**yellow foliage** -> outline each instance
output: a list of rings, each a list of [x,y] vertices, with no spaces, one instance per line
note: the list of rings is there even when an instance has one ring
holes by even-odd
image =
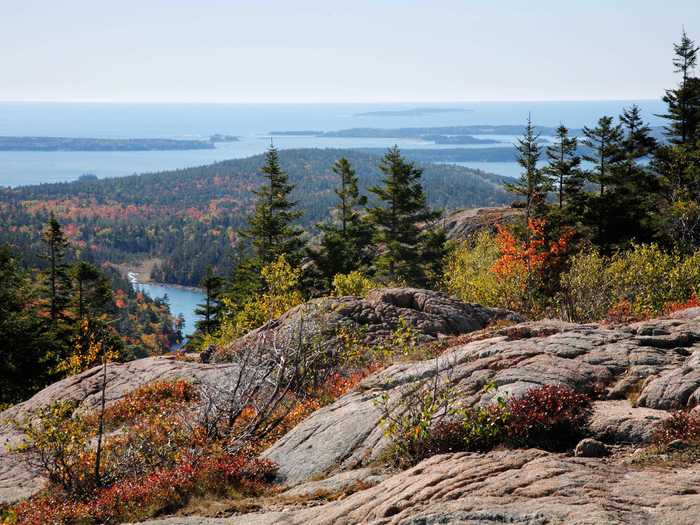
[[[251,299],[235,314],[223,315],[220,331],[217,335],[204,338],[202,348],[206,348],[210,344],[217,346],[223,345],[260,326],[266,322],[280,316],[288,310],[302,303],[304,299],[298,289],[301,269],[292,267],[283,254],[275,261],[261,268],[261,275],[265,285],[265,291],[260,295]],[[235,312],[234,305],[225,297],[222,302],[224,312]]]
[[[82,319],[79,332],[75,339],[73,346],[73,352],[65,359],[59,363],[58,370],[70,374],[76,374],[93,367],[101,363],[103,358],[110,361],[119,359],[119,352],[115,350],[104,336],[98,328],[97,330],[88,319]]]
[[[358,271],[354,271],[347,274],[336,274],[333,279],[334,296],[349,296],[366,297],[371,289],[377,286],[374,282]]]
[[[466,302],[480,304],[484,306],[518,309],[523,296],[524,284],[526,277],[523,273],[514,270],[508,274],[499,273],[492,271],[501,255],[496,238],[486,230],[477,234],[473,240],[460,242],[445,261],[444,284],[448,292]]]

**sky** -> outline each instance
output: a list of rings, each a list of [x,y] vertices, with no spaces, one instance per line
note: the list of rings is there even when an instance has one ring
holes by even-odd
[[[671,67],[672,47],[684,25],[690,37],[700,41],[700,1],[696,0],[490,0],[253,0],[0,0],[2,27],[0,31],[0,100],[159,102],[361,102],[648,99],[656,98],[676,81]]]

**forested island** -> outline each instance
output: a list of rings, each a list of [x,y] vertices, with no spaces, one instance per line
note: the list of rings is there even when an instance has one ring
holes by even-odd
[[[522,125],[468,125],[464,126],[412,127],[400,128],[352,128],[334,131],[302,130],[280,131],[271,131],[269,135],[278,136],[310,136],[330,138],[411,138],[429,141],[444,140],[455,140],[455,142],[435,142],[438,143],[473,144],[477,142],[467,142],[467,138],[463,143],[453,137],[469,137],[475,140],[486,140],[473,137],[475,135],[509,135],[514,136],[521,135],[526,131],[526,127]],[[557,127],[541,126],[536,125],[532,128],[537,135],[547,137],[556,136]],[[650,133],[654,138],[659,139],[663,137],[663,127],[650,127]],[[583,134],[583,129],[575,128],[569,130],[569,134],[573,136],[579,136]]]
[[[214,140],[191,140],[148,138],[120,139],[88,138],[52,137],[24,137],[2,136],[0,140],[0,151],[165,151],[215,149]],[[216,140],[220,142],[230,141],[232,137],[224,137],[229,140]],[[218,134],[213,137],[222,137]]]

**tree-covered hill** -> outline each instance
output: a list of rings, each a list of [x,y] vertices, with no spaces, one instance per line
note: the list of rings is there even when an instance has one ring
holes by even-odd
[[[0,232],[0,242],[9,242],[27,254],[36,253],[41,229],[52,209],[57,214],[70,238],[82,248],[84,257],[97,262],[124,263],[150,258],[162,260],[154,277],[170,282],[191,285],[198,284],[209,264],[222,274],[230,271],[232,247],[252,210],[255,190],[263,180],[259,173],[264,157],[260,156],[226,161],[205,166],[117,178],[37,185],[0,190],[0,222],[5,225]],[[332,149],[297,149],[280,151],[282,167],[296,187],[292,195],[303,214],[299,223],[309,231],[326,218],[335,198],[333,191],[338,179],[331,171],[332,164],[342,156],[346,156],[356,169],[361,192],[380,181],[379,156],[359,151]],[[426,164],[423,181],[430,205],[448,210],[464,207],[501,205],[513,200],[502,187],[504,177],[452,165]]]

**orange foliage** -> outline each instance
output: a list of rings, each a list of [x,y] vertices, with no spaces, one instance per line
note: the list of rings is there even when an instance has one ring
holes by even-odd
[[[530,219],[528,225],[530,240],[519,241],[511,230],[498,224],[496,226],[498,232],[496,240],[501,255],[492,268],[492,272],[501,275],[510,275],[518,272],[537,271],[555,264],[566,252],[568,246],[575,233],[573,229],[567,228],[560,238],[547,242],[545,232],[546,222],[541,219]]]
[[[666,314],[670,314],[674,312],[690,308],[696,307],[700,307],[700,299],[695,292],[686,302],[672,303],[666,304],[665,311]]]

